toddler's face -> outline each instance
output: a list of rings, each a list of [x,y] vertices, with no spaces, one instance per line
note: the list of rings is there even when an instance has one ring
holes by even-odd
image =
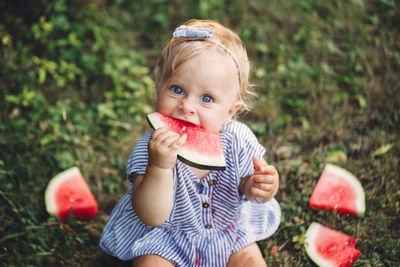
[[[228,122],[241,106],[241,102],[239,99],[239,87],[238,72],[235,64],[229,55],[223,55],[213,51],[204,56],[199,56],[191,59],[183,63],[176,69],[171,78],[164,88],[158,88],[157,111],[165,115],[188,121],[197,125],[200,125],[209,131],[217,132]]]

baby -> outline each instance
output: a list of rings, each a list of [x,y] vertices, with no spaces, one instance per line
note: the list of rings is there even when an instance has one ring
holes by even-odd
[[[199,125],[211,132],[220,132],[227,166],[225,171],[213,171],[197,169],[177,160],[177,154],[186,141],[186,135],[179,135],[164,128],[147,132],[137,143],[128,161],[127,168],[128,179],[131,184],[129,191],[115,207],[103,232],[100,245],[105,252],[124,260],[133,260],[133,266],[267,266],[256,242],[272,235],[280,223],[280,208],[274,197],[279,187],[279,176],[275,167],[267,164],[263,157],[265,150],[247,126],[233,119],[235,114],[242,108],[247,108],[243,99],[249,92],[249,63],[246,51],[239,37],[233,32],[215,21],[190,20],[175,30],[173,37],[162,52],[156,68],[157,112]]]

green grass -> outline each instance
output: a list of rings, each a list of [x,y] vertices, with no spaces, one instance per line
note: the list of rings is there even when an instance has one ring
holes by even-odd
[[[365,1],[361,0],[345,1],[223,1],[133,1],[129,4],[118,1],[40,1],[27,1],[30,9],[7,3],[0,3],[0,173],[0,210],[3,219],[0,225],[0,266],[130,266],[101,252],[98,245],[101,232],[114,205],[127,190],[128,184],[125,180],[125,163],[135,142],[148,128],[143,115],[154,109],[154,86],[152,70],[159,52],[175,26],[189,18],[214,18],[238,31],[247,46],[253,66],[252,78],[259,97],[250,101],[254,110],[239,117],[250,126],[267,149],[266,159],[277,166],[280,174],[280,190],[277,196],[282,209],[282,220],[279,230],[270,238],[259,243],[269,266],[313,266],[303,247],[303,235],[311,222],[316,221],[357,238],[361,257],[353,266],[399,266],[400,180],[400,78],[399,3],[389,0]],[[43,196],[47,183],[52,176],[73,165],[80,168],[99,203],[99,214],[90,222],[69,221],[63,224],[46,213]],[[308,199],[326,163],[335,163],[357,176],[365,189],[367,210],[364,217],[359,218],[310,209]],[[273,257],[270,250],[273,245],[279,250]]]

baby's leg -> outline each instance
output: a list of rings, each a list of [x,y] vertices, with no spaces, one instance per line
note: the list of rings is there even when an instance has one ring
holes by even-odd
[[[253,243],[231,255],[228,262],[227,267],[243,267],[247,266],[262,267],[267,267],[266,263],[258,246],[256,243]]]
[[[169,267],[174,266],[172,263],[165,259],[157,255],[144,255],[133,259],[133,263],[132,266],[135,267],[137,266],[142,267],[147,267],[145,266],[152,267],[156,266],[165,267]]]

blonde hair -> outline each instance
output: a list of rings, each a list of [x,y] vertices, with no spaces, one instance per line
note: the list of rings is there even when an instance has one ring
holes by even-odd
[[[249,95],[253,95],[249,81],[250,63],[248,59],[246,49],[238,35],[229,29],[217,22],[210,20],[201,20],[191,19],[183,25],[192,28],[207,28],[213,31],[212,36],[204,38],[172,38],[161,53],[159,60],[156,66],[156,86],[158,91],[168,84],[170,78],[177,67],[188,60],[205,53],[211,49],[216,49],[232,57],[238,71],[238,81],[240,90],[239,94],[239,98],[245,110],[249,109],[243,99],[248,97]]]

